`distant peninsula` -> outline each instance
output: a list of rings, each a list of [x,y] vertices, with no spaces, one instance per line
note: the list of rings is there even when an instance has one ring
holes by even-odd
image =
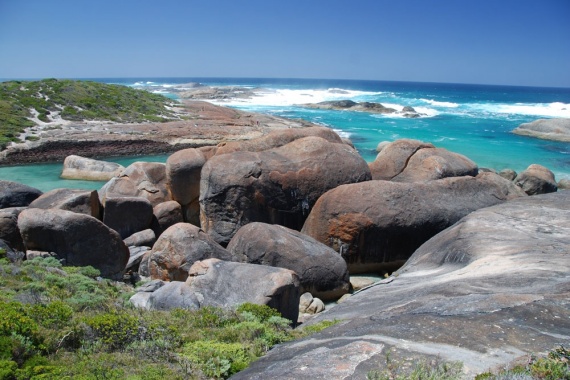
[[[302,127],[312,125],[305,121],[284,119],[268,115],[255,114],[213,105],[207,102],[183,99],[178,101],[156,94],[123,86],[87,81],[47,79],[38,81],[13,81],[0,83],[0,165],[61,161],[70,154],[96,158],[170,153],[183,148],[216,145],[221,142],[249,139],[262,136],[272,129]]]
[[[376,114],[395,114],[410,118],[416,118],[422,116],[422,114],[418,113],[415,109],[409,106],[404,107],[401,111],[397,111],[396,109],[385,106],[379,103],[369,102],[355,102],[351,100],[336,100],[334,101],[326,101],[315,103],[302,104],[300,106],[308,108],[330,110],[340,110],[366,112]]]

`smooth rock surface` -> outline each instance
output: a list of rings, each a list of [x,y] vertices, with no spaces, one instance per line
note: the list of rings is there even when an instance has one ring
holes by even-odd
[[[26,207],[34,200],[43,194],[41,191],[32,187],[12,181],[0,180],[0,209],[12,207]]]
[[[570,118],[554,118],[550,119],[539,119],[529,123],[524,123],[517,127],[512,132],[516,134],[534,137],[542,139],[560,141],[570,142]]]
[[[101,203],[105,206],[106,198],[135,197],[140,197],[145,198],[150,201],[153,206],[166,201],[172,200],[167,184],[166,175],[166,168],[165,164],[148,162],[135,162],[123,170],[118,177],[114,177],[99,190],[99,195]]]
[[[354,295],[308,322],[338,319],[342,322],[310,337],[278,346],[247,369],[235,375],[232,379],[354,379],[365,378],[370,370],[384,370],[388,353],[392,363],[410,359],[423,360],[462,361],[465,378],[472,379],[478,374],[491,370],[499,370],[518,361],[527,361],[529,355],[541,355],[570,341],[570,228],[570,192],[559,193],[521,198],[474,212],[424,244],[414,254],[398,275]]]
[[[63,163],[63,170],[60,178],[67,179],[87,180],[100,181],[107,181],[120,174],[124,167],[116,163],[92,159],[75,155],[71,155],[66,157]]]
[[[475,176],[479,172],[476,164],[465,156],[440,148],[435,148],[432,144],[410,139],[401,139],[387,145],[380,151],[374,162],[369,164],[373,180],[390,180],[400,182],[415,182],[432,180],[450,177],[467,176]]]
[[[299,230],[315,202],[325,192],[342,184],[370,180],[370,172],[366,163],[354,149],[343,143],[333,143],[318,137],[305,137],[294,141],[281,147],[261,152],[237,152],[214,156],[203,166],[200,189],[201,227],[218,243],[226,245],[241,226],[251,222],[260,222],[283,225],[291,229]]]
[[[309,292],[314,296],[325,300],[336,299],[349,291],[349,275],[346,263],[342,257],[331,248],[308,236],[282,226],[253,222],[241,227],[226,248],[232,256],[232,261],[286,268],[292,270],[298,275],[302,293]]]
[[[105,208],[103,219],[103,223],[119,233],[123,239],[130,237],[134,233],[142,231],[149,228],[153,219],[153,207],[148,199],[141,197],[119,197],[117,198],[107,198]]]
[[[88,215],[101,220],[101,206],[99,200],[97,190],[88,191],[90,190],[72,189],[60,188],[62,189],[54,189],[43,194],[32,202],[28,207],[33,208],[48,209],[53,208],[71,211]]]
[[[372,181],[340,186],[326,193],[318,200],[303,226],[302,232],[329,246],[342,255],[347,262],[351,274],[370,271],[382,271],[391,272],[403,264],[419,246],[436,234],[453,224],[472,211],[497,204],[513,197],[505,180],[494,173],[484,173],[481,177],[456,177],[421,183],[400,183],[389,181]]]
[[[148,257],[148,270],[151,278],[156,279],[175,281],[185,281],[188,276],[188,272],[191,266],[197,261],[212,258],[216,258],[224,260],[231,260],[231,256],[229,252],[213,240],[202,230],[198,227],[188,223],[178,223],[167,229],[159,238],[154,245]]]
[[[206,306],[212,306],[226,308],[235,308],[241,304],[247,302],[267,305],[279,311],[285,317],[296,323],[299,310],[299,282],[295,273],[287,269],[258,265],[222,261],[217,259],[209,259],[197,262],[190,268],[188,279],[184,282],[175,281],[165,284],[150,295],[148,302],[150,309],[167,310],[174,308],[196,309]]]
[[[34,208],[23,210],[18,217],[18,225],[25,245],[28,250],[55,252],[58,259],[64,259],[66,265],[75,266],[85,266],[90,265],[100,270],[102,276],[118,280],[122,278],[129,256],[129,251],[118,233],[105,225],[94,217],[69,211],[56,209],[41,209]]]
[[[11,208],[0,209],[0,240],[4,241],[7,245],[14,249],[21,251],[25,250],[24,244],[18,228],[18,217],[21,211],[25,209],[24,207],[9,207]]]
[[[531,164],[528,168],[517,175],[513,182],[520,187],[529,195],[545,194],[557,191],[557,185],[554,174],[546,167],[536,164]]]

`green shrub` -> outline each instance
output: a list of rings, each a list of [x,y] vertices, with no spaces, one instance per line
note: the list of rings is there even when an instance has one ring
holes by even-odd
[[[208,377],[221,378],[226,378],[246,368],[252,359],[241,344],[237,343],[226,343],[211,341],[197,341],[185,345],[183,352],[186,357],[202,372]]]
[[[71,319],[73,315],[73,309],[68,305],[62,301],[57,300],[46,304],[38,304],[31,307],[31,314],[36,321],[41,325],[45,327],[57,328],[61,328],[67,324]]]
[[[281,317],[281,314],[276,310],[266,305],[261,305],[250,303],[244,303],[237,308],[236,313],[241,314],[245,312],[253,314],[260,322],[266,322],[269,318],[274,317]]]
[[[0,380],[10,380],[14,379],[16,371],[18,367],[17,363],[13,361],[7,360],[0,360]]]
[[[105,313],[97,314],[85,319],[85,323],[90,329],[86,335],[92,334],[94,339],[99,341],[110,348],[115,349],[123,348],[128,344],[138,339],[138,334],[139,320],[134,316],[129,314],[125,311],[112,311]]]

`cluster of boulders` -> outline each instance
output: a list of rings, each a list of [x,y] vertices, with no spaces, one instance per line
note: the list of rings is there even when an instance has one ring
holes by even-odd
[[[263,303],[274,307],[292,321],[296,321],[301,301],[301,312],[320,312],[324,307],[322,301],[335,300],[351,291],[349,273],[377,271],[391,272],[399,267],[425,242],[473,211],[519,197],[556,191],[554,176],[545,168],[535,165],[511,179],[490,171],[482,171],[467,157],[414,140],[401,140],[383,145],[374,163],[367,164],[353,148],[327,127],[279,129],[257,139],[181,150],[171,155],[165,164],[137,162],[115,173],[116,166],[84,162],[78,156],[66,161],[66,171],[78,178],[101,178],[97,171],[115,174],[99,191],[57,189],[44,194],[26,186],[5,181],[0,182],[0,237],[11,251],[25,251],[27,256],[52,255],[70,265],[93,265],[105,278],[122,279],[127,272],[151,279],[132,299],[133,304],[149,309],[194,308],[210,305],[229,307],[245,302]]]

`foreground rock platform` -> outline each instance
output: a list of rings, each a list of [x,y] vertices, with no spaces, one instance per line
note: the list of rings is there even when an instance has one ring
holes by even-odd
[[[372,370],[382,371],[388,354],[392,362],[413,359],[435,359],[462,362],[466,379],[489,370],[502,368],[528,358],[528,354],[540,354],[570,342],[570,219],[570,191],[520,198],[474,212],[422,245],[396,275],[353,295],[343,303],[321,314],[310,322],[338,319],[340,323],[313,336],[275,348],[249,368],[235,375],[233,379],[327,379],[364,378]]]

